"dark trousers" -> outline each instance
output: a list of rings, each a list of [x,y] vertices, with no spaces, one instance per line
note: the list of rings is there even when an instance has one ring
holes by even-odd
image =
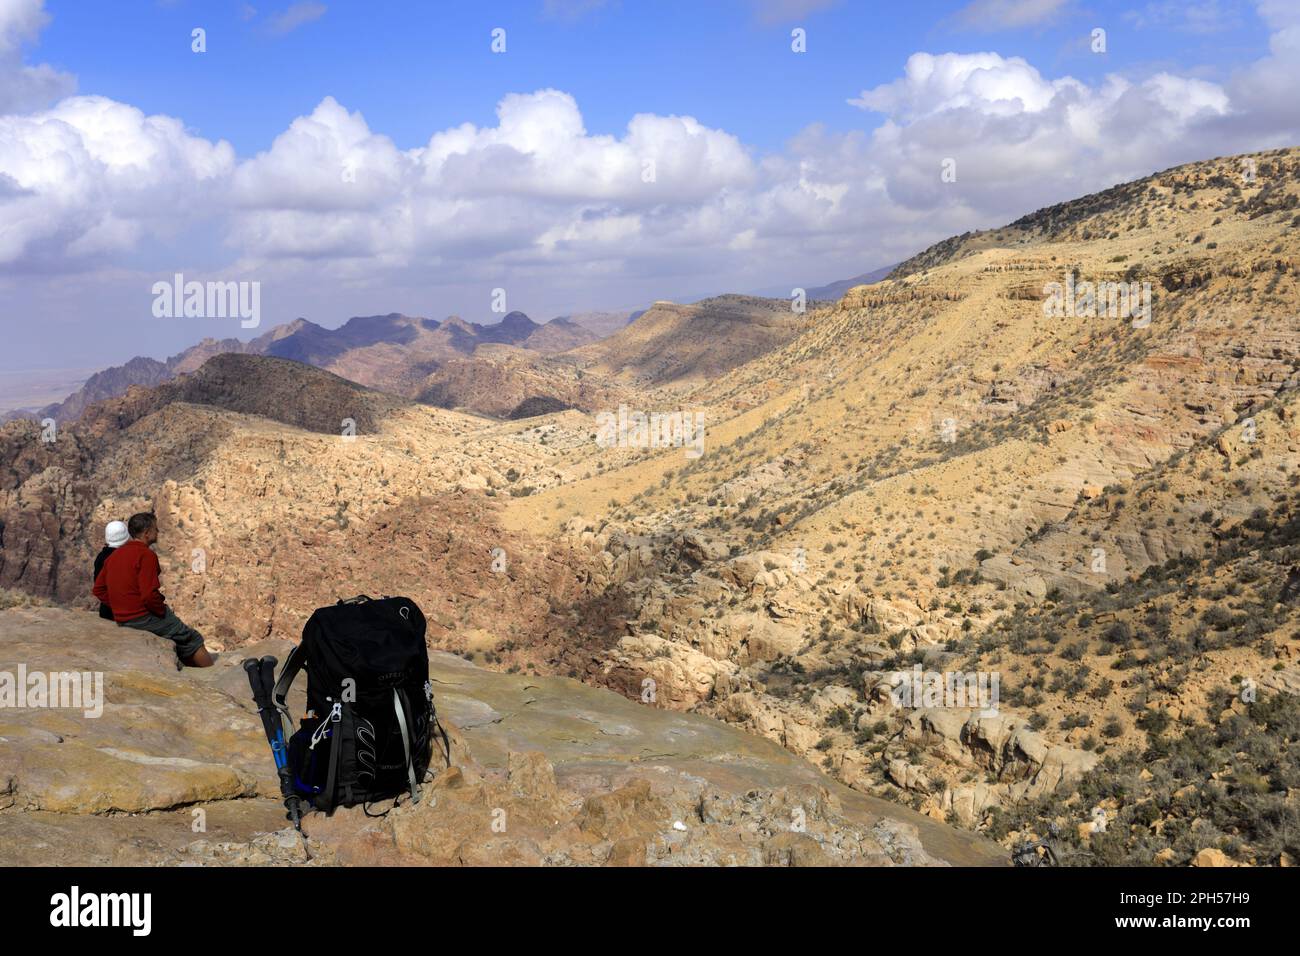
[[[140,618],[120,623],[124,626],[146,631],[175,642],[177,656],[183,660],[188,659],[204,647],[204,640],[199,632],[185,624],[168,606],[164,617],[147,614]]]

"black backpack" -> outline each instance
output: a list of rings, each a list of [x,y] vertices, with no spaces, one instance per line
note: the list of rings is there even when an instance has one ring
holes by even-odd
[[[441,735],[442,749],[450,767],[450,745],[434,707],[425,640],[426,620],[417,605],[408,598],[390,596],[376,601],[364,595],[316,610],[305,624],[301,643],[288,655],[274,690],[274,704],[292,730],[294,723],[285,699],[298,672],[306,667],[308,711],[297,731],[289,738],[287,759],[295,791],[328,814],[337,806],[350,806],[397,797],[406,789],[417,802],[436,736]]]

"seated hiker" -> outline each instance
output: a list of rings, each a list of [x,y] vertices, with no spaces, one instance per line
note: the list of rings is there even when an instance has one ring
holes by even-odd
[[[160,564],[151,547],[158,539],[157,524],[154,514],[140,513],[132,516],[126,524],[130,539],[109,555],[96,578],[93,590],[95,596],[110,606],[114,619],[119,625],[141,629],[173,641],[179,661],[188,666],[207,667],[214,663],[201,634],[183,623],[166,604],[160,589]]]
[[[106,545],[97,555],[94,561],[93,579],[97,579],[106,559],[119,547],[129,540],[129,535],[126,523],[119,520],[108,522],[105,531],[105,537]],[[99,617],[109,620],[113,620],[111,608],[101,600],[99,607]]]

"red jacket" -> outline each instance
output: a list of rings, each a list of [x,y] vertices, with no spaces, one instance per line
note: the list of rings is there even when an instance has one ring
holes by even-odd
[[[111,608],[114,620],[120,623],[135,620],[149,613],[162,618],[166,613],[165,599],[160,590],[160,565],[157,557],[145,542],[132,539],[111,553],[94,582],[93,595]]]

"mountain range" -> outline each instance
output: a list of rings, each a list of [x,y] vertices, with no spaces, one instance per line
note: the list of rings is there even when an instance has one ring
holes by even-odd
[[[249,341],[209,338],[163,361],[138,356],[126,363],[96,373],[68,398],[33,411],[17,410],[4,417],[52,418],[61,423],[75,421],[90,404],[123,394],[132,385],[153,386],[199,368],[211,356],[228,353],[267,356],[290,359],[333,371],[361,384],[378,386],[400,394],[419,393],[426,378],[450,359],[470,355],[483,345],[505,345],[541,353],[560,352],[597,339],[597,334],[565,317],[538,324],[516,310],[494,325],[478,325],[454,316],[442,321],[396,314],[353,317],[337,329],[328,329],[302,318],[276,327]]]
[[[462,407],[503,417],[529,409],[590,406],[584,395],[564,383],[564,370],[575,363],[531,363],[529,356],[487,349],[481,362],[474,361],[485,346],[507,346],[540,356],[570,352],[608,337],[614,338],[605,348],[575,354],[577,365],[605,365],[626,342],[635,350],[639,338],[659,339],[663,350],[683,316],[699,316],[687,336],[709,335],[714,341],[725,341],[732,354],[726,367],[781,337],[780,331],[759,331],[762,316],[779,318],[790,311],[789,300],[724,294],[687,305],[663,302],[642,310],[574,313],[539,324],[520,311],[509,312],[498,324],[482,325],[453,316],[441,321],[395,313],[354,317],[332,330],[302,318],[282,324],[251,340],[209,338],[164,360],[138,356],[123,364],[95,372],[63,400],[35,408],[17,408],[0,414],[0,422],[18,418],[52,419],[61,423],[75,421],[90,405],[122,394],[133,385],[152,386],[197,369],[207,358],[224,353],[263,355],[290,359],[330,370],[354,381],[450,407]],[[489,397],[465,382],[467,370],[482,369],[482,378],[515,379],[522,366],[532,366],[522,379],[506,387],[518,400],[506,404],[496,388]],[[809,291],[810,301],[838,297],[836,290],[877,281],[889,272],[885,269]],[[640,361],[646,365],[656,357],[652,347]],[[649,375],[652,379],[677,374],[670,369]],[[678,346],[688,354],[694,346]]]
[[[1251,154],[1253,178],[1242,178],[1243,156],[1190,163],[938,243],[827,305],[793,313],[789,300],[727,295],[688,305],[658,301],[615,335],[546,352],[524,345],[542,332],[516,317],[493,334],[399,315],[355,319],[332,333],[304,324],[250,351],[191,355],[162,381],[93,404],[49,442],[31,420],[0,426],[0,590],[90,610],[86,576],[105,522],[148,507],[158,515],[165,590],[181,614],[226,651],[294,637],[315,606],[356,592],[411,595],[427,613],[430,645],[494,671],[583,681],[657,708],[706,716],[786,748],[846,787],[1010,848],[1059,830],[1070,863],[1144,865],[1293,865],[1300,857],[1300,736],[1300,148]],[[903,694],[926,674],[998,681],[996,700],[927,701]],[[601,441],[601,422],[639,416],[660,424]],[[671,430],[673,414],[704,424],[697,446]]]

